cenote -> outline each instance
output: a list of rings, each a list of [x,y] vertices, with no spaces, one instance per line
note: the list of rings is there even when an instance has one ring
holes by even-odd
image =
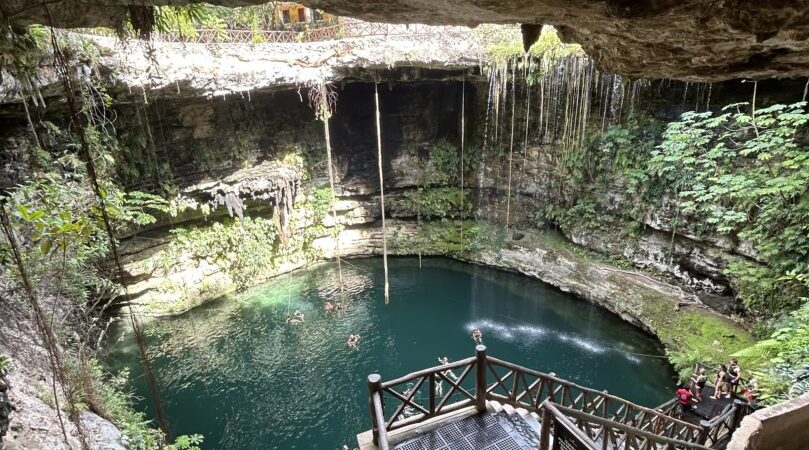
[[[327,263],[278,278],[246,292],[212,301],[179,317],[153,320],[145,324],[149,351],[158,379],[168,419],[173,434],[204,434],[206,449],[338,449],[344,444],[354,447],[356,434],[369,428],[365,380],[371,372],[390,379],[436,364],[440,355],[454,360],[474,355],[470,330],[480,328],[490,355],[560,376],[583,385],[596,387],[644,405],[655,406],[668,399],[676,376],[662,355],[658,341],[603,309],[527,277],[445,259],[424,259],[421,269],[416,258],[390,259],[391,301],[384,305],[382,259],[374,258],[344,262],[344,294],[340,292],[336,263]],[[148,409],[148,393],[132,335],[122,327],[115,331],[109,362],[114,369],[129,368],[142,407]],[[324,312],[324,301],[339,302],[344,298],[348,308],[346,313]],[[286,325],[286,314],[297,309],[305,313],[305,324]],[[358,350],[349,350],[345,341],[351,333],[362,337]]]

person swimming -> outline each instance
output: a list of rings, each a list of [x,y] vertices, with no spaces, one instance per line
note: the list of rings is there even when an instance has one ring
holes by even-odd
[[[334,303],[333,305],[330,301],[326,301],[324,305],[324,310],[327,312],[334,310]]]
[[[443,374],[449,378],[453,380],[457,380],[459,378],[454,374],[453,370],[449,369],[449,370],[442,371]],[[448,365],[449,361],[448,357],[444,356],[445,357],[438,357],[438,362],[442,365]]]
[[[286,319],[286,323],[293,324],[298,324],[304,322],[303,314],[296,310],[294,315],[287,314]]]
[[[482,344],[483,342],[483,337],[482,333],[479,329],[475,328],[472,332],[471,335],[472,339],[478,344]]]
[[[355,349],[357,348],[360,339],[360,335],[356,335],[352,334],[348,337],[347,343],[348,347]]]

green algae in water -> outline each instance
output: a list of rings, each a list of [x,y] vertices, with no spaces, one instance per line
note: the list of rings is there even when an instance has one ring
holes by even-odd
[[[153,320],[145,324],[149,352],[157,375],[170,426],[174,435],[200,433],[205,436],[205,449],[338,449],[344,444],[355,447],[355,435],[370,427],[365,380],[370,373],[380,373],[385,380],[434,365],[440,355],[455,360],[474,355],[470,331],[481,328],[490,355],[543,371],[652,407],[670,399],[676,376],[664,358],[659,342],[600,308],[530,278],[444,259],[425,259],[421,270],[415,258],[390,259],[391,303],[384,306],[382,260],[375,258],[344,263],[345,294],[340,293],[336,264],[324,264],[280,278],[238,295],[212,301],[179,317]],[[139,364],[134,339],[122,323],[113,333],[109,362],[114,369],[129,368],[143,408],[150,412],[148,389]],[[324,301],[339,302],[344,298],[349,307],[345,314],[325,313]],[[285,316],[296,309],[305,313],[305,324],[286,325]],[[345,343],[349,333],[363,336],[358,350],[349,350]]]

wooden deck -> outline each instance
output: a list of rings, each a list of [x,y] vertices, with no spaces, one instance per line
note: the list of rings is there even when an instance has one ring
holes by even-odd
[[[694,408],[692,412],[687,413],[683,415],[682,420],[686,421],[693,424],[699,425],[701,420],[710,420],[722,413],[728,406],[732,404],[734,400],[746,400],[737,395],[726,398],[723,396],[718,399],[714,399],[713,396],[715,391],[713,386],[706,385],[702,393],[702,402],[691,402]]]
[[[441,417],[431,423],[426,423],[400,430],[389,435],[393,449],[404,450],[443,450],[447,449],[460,450],[468,449],[513,450],[527,448],[538,449],[540,429],[539,416],[522,409],[516,409],[508,405],[503,405],[497,402],[487,402],[487,412],[478,414],[474,407],[466,408],[450,415]],[[377,450],[369,431],[358,435],[361,450]]]
[[[361,450],[484,449],[552,448],[548,443],[561,440],[580,449],[620,448],[627,450],[666,448],[705,450],[720,448],[738,426],[740,419],[754,410],[738,397],[713,399],[714,388],[706,385],[701,402],[695,402],[695,409],[678,420],[676,398],[656,408],[640,406],[622,398],[486,355],[486,347],[478,345],[473,357],[425,369],[383,383],[379,374],[368,375],[369,408],[372,428],[357,436]]]

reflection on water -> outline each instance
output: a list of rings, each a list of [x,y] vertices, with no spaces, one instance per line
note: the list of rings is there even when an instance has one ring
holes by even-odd
[[[481,329],[489,354],[619,395],[652,407],[667,399],[674,373],[662,358],[641,355],[661,355],[661,349],[650,337],[595,306],[525,277],[442,259],[428,259],[420,270],[416,259],[406,258],[390,260],[391,304],[384,305],[382,293],[382,265],[380,259],[354,260],[344,265],[344,291],[341,295],[336,265],[328,264],[279,278],[241,294],[216,300],[177,318],[157,320],[145,324],[150,355],[156,369],[170,425],[175,434],[204,433],[206,449],[338,449],[344,443],[354,445],[356,433],[369,428],[365,380],[369,373],[380,373],[386,380],[435,364],[438,355],[456,359],[473,355],[472,328]],[[130,367],[138,394],[148,399],[132,335],[121,324],[108,360],[114,368]],[[298,309],[306,316],[303,324],[287,324],[284,317]],[[358,349],[350,350],[345,343],[350,333],[362,336]],[[324,312],[326,300],[344,307],[343,312]]]

